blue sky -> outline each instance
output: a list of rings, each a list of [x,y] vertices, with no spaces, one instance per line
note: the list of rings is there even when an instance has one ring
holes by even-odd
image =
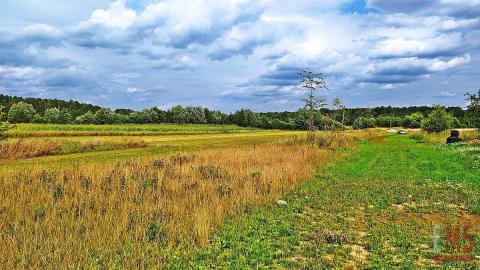
[[[108,107],[140,109],[154,106],[166,108],[176,105],[200,105],[229,112],[246,107],[259,111],[297,110],[305,93],[298,84],[297,72],[305,68],[325,73],[330,90],[320,93],[328,98],[342,97],[350,107],[427,105],[434,104],[465,106],[464,93],[480,89],[480,0],[358,0],[302,0],[168,0],[66,1],[2,0],[0,11],[0,93],[15,95],[78,100]]]

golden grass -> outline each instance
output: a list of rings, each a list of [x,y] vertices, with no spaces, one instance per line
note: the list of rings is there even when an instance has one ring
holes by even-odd
[[[446,143],[446,139],[450,136],[450,130],[449,130],[439,133],[429,133],[422,131],[415,132],[414,134],[410,135],[413,139],[424,142],[434,144],[442,144]],[[472,129],[460,129],[460,138],[461,138],[465,141],[477,140],[480,139],[480,133],[478,130]]]
[[[125,269],[161,266],[170,255],[168,249],[183,250],[208,243],[210,235],[221,226],[226,217],[239,216],[257,205],[274,202],[301,181],[311,178],[318,167],[333,161],[340,156],[340,152],[329,151],[336,147],[352,147],[359,136],[355,133],[347,133],[340,144],[326,134],[319,135],[319,140],[329,141],[327,150],[316,147],[299,138],[247,148],[224,149],[210,150],[193,154],[117,162],[112,167],[102,163],[81,165],[72,168],[50,169],[32,166],[28,170],[6,169],[0,172],[0,252],[0,265],[8,269],[29,268],[112,268],[119,264]]]
[[[61,148],[59,144],[49,140],[47,140],[40,142],[27,142],[23,140],[19,140],[11,142],[0,142],[0,160],[9,160],[27,158],[37,157],[51,154],[56,152],[60,150]]]
[[[120,140],[99,139],[89,140],[80,140],[64,142],[60,140],[49,139],[35,140],[25,140],[23,139],[0,142],[0,160],[14,160],[61,154],[82,153],[97,150],[114,150],[132,148],[142,148],[147,146],[146,142],[139,139],[133,140],[124,138]]]

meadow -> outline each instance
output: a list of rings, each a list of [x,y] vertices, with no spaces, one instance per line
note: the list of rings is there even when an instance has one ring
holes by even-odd
[[[1,143],[0,153],[10,153],[10,158],[0,159],[0,264],[7,269],[29,268],[94,269],[325,269],[407,269],[479,267],[478,259],[466,262],[441,262],[433,260],[432,231],[434,225],[460,220],[480,221],[480,147],[475,143],[445,146],[441,143],[449,134],[430,135],[412,131],[407,135],[391,135],[382,129],[336,132],[318,132],[314,143],[306,141],[306,132],[231,128],[193,125],[134,125],[105,127],[101,130],[84,130],[95,126],[80,127],[76,132],[68,125],[18,125],[15,132],[9,131],[10,140]],[[461,133],[473,143],[478,133],[469,131]],[[54,150],[32,156],[34,147]],[[480,245],[475,245],[475,256],[480,255]],[[479,235],[475,235],[475,243],[479,243]]]
[[[201,134],[212,133],[247,132],[257,130],[254,128],[247,128],[234,125],[217,125],[195,124],[133,124],[111,125],[84,125],[62,124],[38,124],[27,123],[23,124],[17,124],[6,134],[10,137],[47,137],[70,136],[153,136],[179,134]]]

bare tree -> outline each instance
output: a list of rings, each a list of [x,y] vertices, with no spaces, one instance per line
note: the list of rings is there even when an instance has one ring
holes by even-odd
[[[315,124],[315,112],[326,105],[326,98],[317,98],[315,95],[315,90],[320,89],[328,89],[324,77],[324,73],[313,73],[312,71],[308,71],[304,70],[304,71],[298,73],[301,78],[300,82],[304,88],[305,88],[309,91],[309,95],[305,100],[305,107],[308,113],[308,137],[309,141],[315,141],[315,135],[314,133],[316,129]]]

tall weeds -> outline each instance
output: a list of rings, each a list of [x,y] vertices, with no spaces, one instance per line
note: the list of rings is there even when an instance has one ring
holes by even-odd
[[[64,154],[81,153],[99,150],[115,150],[133,148],[142,148],[147,146],[146,142],[140,139],[134,140],[127,139],[117,140],[102,139],[86,140],[81,140],[68,142],[64,142],[51,139],[35,140],[26,140],[20,139],[20,140],[0,142],[0,160],[12,160],[32,158],[50,155]]]
[[[0,160],[6,160],[28,158],[37,157],[52,154],[60,150],[61,148],[59,144],[52,141],[47,140],[40,142],[28,142],[21,140],[9,142],[0,142]]]
[[[422,131],[413,133],[410,137],[420,142],[430,143],[435,144],[442,144],[446,142],[446,140],[450,135],[450,130],[449,130],[439,133],[427,133]],[[460,136],[463,140],[468,142],[469,141],[476,140],[480,139],[480,132],[477,130],[469,129],[467,130],[461,130],[460,135]]]

